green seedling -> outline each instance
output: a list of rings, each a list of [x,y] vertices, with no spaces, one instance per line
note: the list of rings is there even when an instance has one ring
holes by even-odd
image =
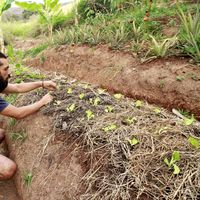
[[[95,117],[92,111],[90,110],[88,110],[85,112],[88,120],[90,120],[94,118]]]
[[[94,99],[94,106],[95,106],[99,105],[101,101],[99,97],[98,97]]]
[[[26,186],[30,186],[30,185],[32,182],[33,174],[30,172],[25,172],[23,176],[24,183]]]
[[[184,77],[180,76],[178,76],[177,75],[176,80],[181,82],[182,81],[184,80]]]
[[[117,129],[117,125],[115,124],[111,124],[103,128],[104,133],[105,132],[108,132],[113,131]]]
[[[200,144],[199,140],[191,136],[188,138],[188,142],[192,145],[192,147],[196,149],[196,150],[199,149]]]
[[[114,98],[118,100],[119,100],[124,96],[122,94],[118,93],[116,94],[114,94]]]
[[[124,119],[123,122],[124,123],[127,125],[130,125],[134,123],[135,120],[136,122],[136,118],[134,117],[128,117]]]
[[[136,108],[141,108],[142,106],[142,101],[138,100],[137,100],[135,104]]]
[[[154,111],[157,115],[161,113],[161,110],[159,108],[155,108]]]
[[[80,94],[79,95],[79,99],[83,100],[85,96],[85,95],[86,94],[82,93]]]
[[[62,103],[61,102],[60,100],[56,100],[54,103],[54,105],[58,106]]]
[[[109,113],[113,112],[114,109],[113,106],[108,105],[107,107],[106,105],[105,112]]]
[[[68,88],[67,90],[67,94],[72,94],[73,91],[72,88]]]
[[[17,122],[17,120],[13,118],[11,118],[10,120],[9,118],[8,125],[10,127],[16,126],[15,125]]]
[[[168,167],[170,170],[173,166],[173,174],[179,174],[180,173],[180,169],[175,163],[180,160],[180,155],[179,151],[174,151],[171,158],[170,163],[167,157],[166,159],[165,157],[164,162]]]
[[[164,80],[160,80],[159,85],[160,88],[164,88],[165,84]]]
[[[183,125],[189,126],[193,124],[195,120],[193,113],[191,118],[186,118],[185,116],[183,123],[185,124]]]
[[[74,103],[72,104],[68,107],[67,106],[67,111],[70,112],[71,112],[75,111],[76,105]]]
[[[22,132],[11,133],[11,139],[14,141],[19,141],[24,142],[26,140],[27,136],[27,135],[24,131],[20,131]]]
[[[130,145],[133,146],[134,146],[140,142],[135,138],[131,138],[133,139],[127,139]]]

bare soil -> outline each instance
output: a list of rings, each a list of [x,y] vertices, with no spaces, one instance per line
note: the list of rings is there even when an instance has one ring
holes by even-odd
[[[73,141],[73,137],[70,135],[64,138],[58,134],[55,136],[51,118],[44,116],[40,113],[39,113],[21,121],[15,126],[13,130],[9,130],[9,134],[7,136],[9,149],[12,157],[18,165],[18,170],[15,178],[18,192],[22,200],[49,200],[62,199],[66,200],[79,199],[78,197],[81,190],[81,178],[85,172],[84,163],[84,152],[77,145],[77,140]],[[10,137],[13,132],[19,132],[23,130],[27,135],[25,142],[13,141]],[[27,185],[24,180],[27,173],[31,173],[33,176],[31,183]]]
[[[107,89],[112,92],[119,92],[131,97],[138,99],[144,99],[151,103],[154,103],[169,109],[177,108],[189,111],[195,114],[197,118],[200,118],[200,67],[190,64],[186,58],[179,57],[173,57],[162,59],[157,59],[147,63],[141,63],[129,53],[111,50],[106,46],[98,46],[94,47],[82,46],[67,46],[63,45],[53,49],[44,51],[35,58],[26,60],[26,65],[40,68],[41,70],[57,72],[73,77],[79,80],[83,80],[100,86]]]

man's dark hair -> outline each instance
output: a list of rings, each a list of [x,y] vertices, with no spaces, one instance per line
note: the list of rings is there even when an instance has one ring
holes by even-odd
[[[0,58],[5,58],[6,60],[7,56],[1,52],[0,53]]]
[[[7,59],[7,56],[1,52],[0,53],[0,59],[2,58]],[[0,61],[0,66],[2,66],[4,64]]]

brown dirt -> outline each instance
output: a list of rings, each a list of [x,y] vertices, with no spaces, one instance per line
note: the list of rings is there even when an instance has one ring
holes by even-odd
[[[44,116],[40,113],[36,114],[23,120],[16,125],[13,130],[9,130],[10,134],[23,130],[27,133],[27,138],[24,142],[12,141],[10,137],[8,137],[8,144],[11,156],[18,165],[18,170],[15,178],[18,192],[22,200],[49,200],[62,199],[66,200],[79,199],[79,194],[84,188],[81,183],[81,179],[85,171],[84,154],[81,148],[77,146],[77,140],[73,140],[73,136],[69,135],[64,137],[58,133],[55,134],[52,124],[51,118]],[[29,172],[33,173],[32,183],[28,186],[24,184],[24,173]]]
[[[118,51],[111,51],[105,46],[90,47],[86,46],[61,46],[54,49],[45,51],[39,55],[36,58],[27,60],[26,64],[30,66],[38,67],[42,70],[59,72],[69,76],[95,84],[105,88],[112,92],[120,92],[128,96],[139,99],[144,99],[150,102],[163,106],[168,109],[177,108],[188,110],[195,114],[197,118],[200,118],[200,67],[190,64],[187,59],[174,57],[163,59],[159,59],[146,63],[141,64],[137,59],[133,58],[131,54]],[[42,59],[45,62],[41,62]]]
[[[13,180],[8,180],[10,181],[0,181],[0,200],[18,200],[19,198],[17,194],[15,186]]]

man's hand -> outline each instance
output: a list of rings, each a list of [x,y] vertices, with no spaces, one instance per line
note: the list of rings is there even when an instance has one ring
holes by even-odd
[[[46,95],[42,97],[41,102],[42,100],[43,105],[45,105],[49,103],[53,100],[53,98],[50,94],[46,94]]]
[[[44,88],[52,91],[56,90],[56,83],[52,81],[43,81],[43,86]]]

